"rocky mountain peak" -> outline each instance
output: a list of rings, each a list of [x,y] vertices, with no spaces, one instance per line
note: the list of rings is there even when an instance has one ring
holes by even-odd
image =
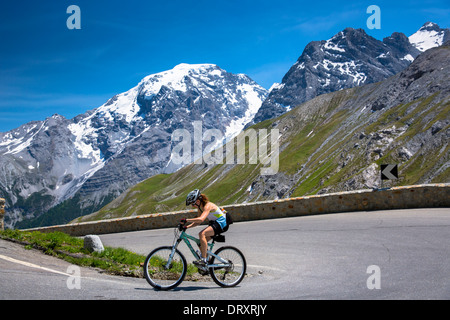
[[[268,92],[246,75],[230,73],[213,64],[179,64],[170,70],[146,76],[136,86],[125,92],[116,95],[99,107],[77,116],[70,120],[58,115],[22,126],[8,133],[0,133],[0,175],[8,178],[0,180],[0,195],[6,196],[10,213],[6,224],[12,226],[26,214],[29,218],[36,217],[58,204],[69,199],[78,199],[71,206],[86,210],[90,210],[124,191],[127,187],[158,173],[169,173],[181,167],[168,164],[171,154],[171,133],[177,129],[185,129],[192,133],[194,121],[200,121],[204,130],[217,129],[223,133],[224,142],[239,133],[254,116]]]
[[[330,40],[314,41],[309,43],[297,61],[284,76],[281,83],[273,86],[268,97],[264,102],[253,120],[249,125],[268,119],[276,117],[290,110],[294,107],[319,95],[365,84],[377,82],[394,75],[403,70],[423,51],[429,48],[441,45],[448,37],[449,29],[442,29],[434,23],[427,23],[409,38],[402,33],[396,32],[380,41],[370,36],[362,29],[347,28],[335,35]]]
[[[436,24],[432,22],[426,22],[418,31],[409,37],[409,41],[419,50],[422,52],[427,50],[433,47],[439,46],[446,42],[446,41],[450,40],[450,31],[448,28],[444,29],[441,28]]]

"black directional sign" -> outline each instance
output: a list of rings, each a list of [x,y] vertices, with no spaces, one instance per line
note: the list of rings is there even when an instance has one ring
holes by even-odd
[[[398,179],[398,165],[395,165],[390,164],[386,165],[381,165],[381,179],[384,180],[389,180]]]

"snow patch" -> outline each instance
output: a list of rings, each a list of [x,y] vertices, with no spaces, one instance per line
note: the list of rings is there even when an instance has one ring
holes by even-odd
[[[364,73],[357,71],[357,66],[354,61],[344,62],[333,62],[327,59],[324,59],[323,62],[319,62],[313,67],[316,69],[321,66],[328,71],[337,71],[341,74],[349,76],[353,78],[353,82],[359,85],[366,81],[367,77]]]
[[[240,84],[238,90],[240,90],[244,93],[244,97],[248,105],[248,107],[245,113],[244,117],[232,120],[229,125],[226,129],[225,136],[225,141],[229,141],[237,135],[244,129],[245,125],[251,121],[254,117],[261,106],[264,99],[264,97],[261,97],[261,94],[257,92],[253,86],[249,84]]]
[[[401,60],[406,60],[410,62],[413,62],[414,60],[414,58],[409,54],[405,55],[402,59],[401,57]]]
[[[3,154],[9,154],[16,154],[20,152],[30,146],[35,136],[40,132],[43,127],[45,123],[46,122],[43,122],[40,128],[30,137],[24,142],[23,141],[24,137],[22,136],[21,138],[17,139],[9,140],[8,151]],[[11,150],[12,146],[14,148]]]
[[[144,90],[146,97],[151,97],[159,93],[159,92],[163,86],[167,86],[176,91],[187,92],[186,82],[183,80],[187,76],[191,76],[195,75],[198,79],[204,81],[209,80],[205,75],[212,75],[218,77],[223,76],[221,71],[215,64],[187,64],[183,63],[176,66],[173,69],[148,76],[144,78],[138,86]]]
[[[409,37],[409,41],[419,50],[422,52],[434,47],[441,46],[443,43],[444,35],[443,31],[439,32],[432,30],[428,30],[428,28],[435,26],[433,23],[428,23],[422,27],[415,33]]]
[[[341,52],[345,52],[345,49],[340,48],[338,45],[331,41],[333,38],[331,39],[326,41],[323,47],[328,50],[331,50]]]
[[[269,93],[273,91],[274,90],[279,90],[283,88],[284,88],[285,84],[281,83],[275,83],[270,87],[269,92]]]
[[[136,86],[128,91],[115,96],[113,102],[111,103],[108,102],[101,106],[96,110],[96,114],[100,117],[106,119],[104,120],[112,121],[120,114],[129,124],[136,116],[140,109],[139,105],[136,102],[137,94],[138,96],[139,86]]]

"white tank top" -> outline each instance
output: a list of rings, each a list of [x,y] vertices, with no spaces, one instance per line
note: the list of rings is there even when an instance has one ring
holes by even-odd
[[[212,212],[210,211],[207,218],[208,218],[209,221],[217,221],[217,223],[223,228],[221,229],[225,228],[226,224],[226,213],[221,210],[221,209],[217,207],[216,211]]]

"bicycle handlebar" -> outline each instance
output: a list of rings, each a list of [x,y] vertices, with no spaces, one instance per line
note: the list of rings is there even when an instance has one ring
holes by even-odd
[[[181,219],[179,224],[178,225],[178,230],[181,231],[186,231],[187,227],[186,229],[186,218],[182,218],[184,219]]]

